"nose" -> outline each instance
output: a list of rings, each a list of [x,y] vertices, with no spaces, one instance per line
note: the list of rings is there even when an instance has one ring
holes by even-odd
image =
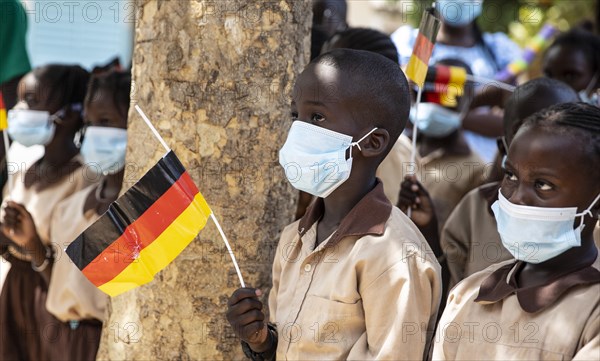
[[[518,185],[513,188],[502,193],[508,201],[514,204],[529,206],[533,205],[531,196],[528,188],[523,183],[519,183]]]

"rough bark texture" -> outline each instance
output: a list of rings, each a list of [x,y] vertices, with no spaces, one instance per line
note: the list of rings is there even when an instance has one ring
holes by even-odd
[[[247,284],[265,289],[270,285],[271,264],[280,230],[292,220],[296,194],[288,184],[278,163],[277,153],[289,127],[289,97],[294,79],[307,62],[310,38],[311,2],[291,0],[273,1],[247,0],[242,1],[144,0],[135,4],[139,9],[136,27],[133,66],[134,87],[132,98],[147,114],[187,168],[220,221],[232,244]],[[235,271],[214,224],[210,221],[197,239],[151,283],[113,299],[109,307],[98,358],[149,360],[186,359],[228,360],[242,358],[241,348],[224,316],[227,298],[239,284]],[[141,176],[165,151],[132,108],[130,112],[129,135],[125,189]]]

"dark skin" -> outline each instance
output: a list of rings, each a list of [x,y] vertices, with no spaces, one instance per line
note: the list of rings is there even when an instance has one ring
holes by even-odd
[[[351,136],[356,141],[373,129],[372,125],[357,116],[359,109],[369,109],[368,96],[361,94],[350,94],[344,91],[337,92],[334,96],[326,96],[332,94],[331,89],[355,89],[350,78],[332,66],[320,64],[310,64],[299,77],[295,85],[291,107],[292,119],[305,122]],[[342,220],[350,211],[376,184],[375,172],[390,142],[390,136],[386,129],[378,128],[360,143],[361,151],[356,147],[352,148],[353,163],[350,178],[324,199],[324,214],[317,226],[317,238],[315,247],[327,239],[339,226]],[[256,352],[266,352],[271,344],[268,334],[262,302],[258,299],[262,294],[261,290],[250,288],[240,288],[234,292],[228,302],[227,318],[237,336],[248,344]]]
[[[595,74],[593,64],[590,64],[583,51],[567,46],[559,46],[550,47],[545,57],[543,63],[543,69],[544,73],[547,77],[556,79],[564,82],[570,86],[576,91],[585,90],[593,79]],[[592,89],[597,89],[600,85],[600,79],[598,76]]]
[[[500,111],[482,113],[471,111],[467,113],[463,120],[462,125],[463,129],[472,131],[479,134],[490,137],[502,136],[502,115]],[[447,45],[469,48],[475,46],[477,42],[475,33],[472,22],[464,26],[452,26],[442,21],[440,29],[436,38],[436,42]],[[484,87],[481,94],[475,96],[473,105],[491,105],[484,99],[497,99],[497,90],[492,88]],[[491,95],[486,93],[491,91]]]
[[[79,117],[77,113],[68,111],[63,118],[55,118],[56,128],[53,139],[45,147],[44,157],[34,164],[26,173],[24,181],[27,188],[35,186],[39,189],[43,189],[61,180],[80,165],[71,160],[79,151],[72,140],[79,127]],[[3,243],[12,243],[32,258],[32,263],[40,267],[46,259],[46,248],[38,235],[31,215],[22,205],[9,201],[4,208],[5,214],[0,227],[3,237]],[[50,99],[51,91],[42,91],[47,88],[32,73],[28,73],[21,81],[18,88],[18,102],[13,109],[26,109],[47,111],[51,114],[58,112],[61,108],[59,101]],[[51,265],[40,274],[48,282],[51,272]]]
[[[85,124],[91,126],[113,127],[114,128],[127,129],[127,116],[126,112],[120,112],[110,91],[105,89],[98,89],[90,104],[86,104],[85,113],[86,115]],[[103,201],[97,200],[95,191],[90,192],[84,204],[83,213],[93,209],[98,214],[102,214],[108,210],[110,203],[116,200],[121,189],[124,175],[124,168],[122,170],[114,174],[110,174],[103,176],[99,183],[100,191],[100,195]]]
[[[572,136],[557,133],[542,127],[528,126],[518,131],[510,147],[506,164],[506,172],[500,191],[513,204],[540,207],[577,207],[579,213],[586,210],[600,191],[599,180],[592,177],[586,172],[581,172],[581,164],[591,164],[590,157]],[[527,263],[517,277],[518,287],[531,287],[546,284],[557,276],[579,269],[595,260],[597,252],[593,239],[593,231],[600,207],[597,203],[591,211],[594,217],[586,215],[584,219],[585,227],[581,235],[581,246],[572,248],[553,258],[538,264]],[[579,216],[574,223],[574,228],[578,227],[581,219]]]

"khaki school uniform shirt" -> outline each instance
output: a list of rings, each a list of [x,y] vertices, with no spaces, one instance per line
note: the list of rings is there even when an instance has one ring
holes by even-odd
[[[61,321],[89,319],[103,319],[108,296],[93,285],[73,263],[64,250],[84,231],[100,217],[94,210],[88,210],[85,214],[83,210],[86,199],[90,193],[96,191],[97,185],[93,185],[76,193],[59,203],[52,219],[51,236],[52,242],[58,245],[58,251],[51,275],[46,303],[47,310]]]
[[[14,173],[9,174],[9,179],[3,190],[4,198],[2,205],[3,208],[8,199],[24,205],[33,218],[38,234],[44,244],[50,245],[51,241],[50,235],[51,219],[59,202],[87,186],[91,183],[90,177],[88,177],[84,167],[82,166],[63,176],[62,179],[43,189],[39,189],[38,183],[34,183],[30,188],[26,188],[24,183],[25,175],[30,166],[27,167],[19,166]],[[23,259],[28,259],[28,257],[22,254],[10,245],[9,252],[16,257]],[[82,164],[81,158],[78,154],[70,161]]]
[[[466,194],[471,190],[482,184],[485,165],[482,159],[473,152],[468,149],[456,150],[446,150],[441,148],[421,158],[421,166],[418,173],[421,182],[433,200],[438,221],[439,229],[441,230],[451,212],[463,197]]]
[[[411,163],[411,152],[413,148],[410,139],[402,133],[388,155],[384,159],[378,167],[376,175],[384,183],[384,191],[386,196],[395,207],[398,203],[401,183],[404,179],[404,176],[416,172],[420,165],[420,158],[417,153],[414,169]]]
[[[316,228],[324,210],[323,199],[319,198],[311,206],[303,218],[285,228],[280,239],[273,264],[273,287],[269,296],[270,321],[275,323],[278,333],[277,360],[416,360],[424,357],[435,321],[441,294],[440,267],[427,243],[416,227],[400,210],[389,203],[379,182],[348,214],[329,238],[316,247]]]
[[[520,289],[516,283],[516,274],[523,266],[523,262],[507,261],[490,267],[463,280],[450,293],[447,305],[438,325],[433,352],[433,360],[598,360],[600,356],[600,270],[600,262],[597,258],[594,264],[556,279],[547,285]]]
[[[509,251],[503,246],[497,228],[497,224],[489,206],[489,197],[497,197],[499,183],[495,182],[483,185],[469,192],[460,202],[449,216],[441,232],[440,241],[442,249],[445,255],[451,277],[449,289],[465,278],[488,267],[493,264],[505,261],[513,258]]]

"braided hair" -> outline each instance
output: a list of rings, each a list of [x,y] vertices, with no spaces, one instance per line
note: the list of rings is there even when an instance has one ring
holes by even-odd
[[[366,28],[350,28],[333,35],[329,41],[327,41],[323,47],[322,53],[338,48],[343,48],[368,51],[377,53],[399,64],[398,52],[393,42],[389,36],[377,30]]]
[[[105,90],[107,94],[112,94],[113,98],[113,102],[118,112],[123,118],[127,118],[130,101],[131,81],[131,72],[109,71],[111,72],[93,75],[90,81],[87,93],[85,98],[84,105],[86,109],[98,94],[100,90]]]
[[[564,103],[552,106],[534,114],[524,120],[522,128],[525,128],[534,126],[552,130],[564,135],[572,137],[583,149],[590,161],[590,169],[594,172],[594,176],[600,180],[600,108],[581,102],[576,103]]]

